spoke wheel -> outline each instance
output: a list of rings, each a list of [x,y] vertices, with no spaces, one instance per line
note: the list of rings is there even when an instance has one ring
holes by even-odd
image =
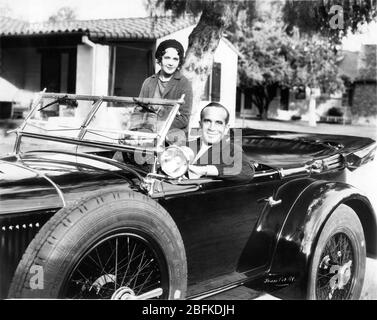
[[[138,296],[157,289],[162,289],[160,294],[153,298],[159,298],[166,299],[169,285],[168,282],[168,274],[165,260],[160,249],[145,235],[135,232],[125,232],[119,231],[114,234],[109,235],[100,240],[87,251],[75,266],[65,282],[67,284],[60,295],[61,298],[80,299],[137,299]]]
[[[344,205],[340,205],[331,215],[321,231],[313,257],[310,269],[308,289],[308,298],[319,300],[348,300],[360,298],[365,271],[366,255],[365,240],[362,226],[356,213],[350,208]]]
[[[103,299],[134,300],[139,299],[185,299],[187,287],[187,263],[183,241],[175,222],[165,209],[150,197],[121,187],[89,194],[78,202],[74,202],[57,212],[40,230],[28,247],[15,272],[8,294],[9,298],[36,298]],[[37,266],[41,274],[35,275],[35,266]]]
[[[349,299],[355,280],[355,275],[353,263],[355,259],[351,240],[343,233],[338,233],[331,237],[327,243],[321,257],[321,262],[318,267],[317,273],[316,296],[318,300],[345,300]]]

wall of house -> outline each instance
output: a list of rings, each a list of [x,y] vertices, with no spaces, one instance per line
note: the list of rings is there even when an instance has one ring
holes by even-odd
[[[236,52],[224,41],[220,41],[218,47],[215,52],[214,61],[221,64],[221,80],[220,99],[220,103],[227,107],[230,113],[230,125],[233,126],[235,122],[236,99],[237,77],[237,68],[238,56]]]
[[[91,41],[87,41],[87,43],[78,45],[77,50],[76,88],[76,94],[101,95],[108,95],[109,72],[110,54],[110,50],[109,46],[92,43]],[[106,127],[109,123],[109,119],[107,109],[102,108],[97,112],[99,125]],[[79,118],[87,115],[91,107],[91,101],[86,104],[81,104],[76,115]]]
[[[76,94],[102,95],[108,95],[109,62],[109,46],[92,43],[93,46],[86,44],[80,44],[77,48],[77,59],[76,82]]]
[[[235,119],[236,90],[237,84],[237,79],[238,57],[237,53],[227,44],[223,41],[220,41],[219,45],[215,53],[215,62],[221,63],[221,91],[220,102],[229,108],[230,114],[230,120],[232,124]]]
[[[77,45],[77,58],[76,81],[76,94],[92,94],[93,86],[93,72],[94,74],[93,65],[93,50],[90,46],[83,44]]]
[[[351,109],[352,114],[358,117],[367,117],[371,116],[376,117],[377,115],[377,83],[365,83],[361,82],[359,83],[355,83],[354,93],[353,98],[353,103]]]
[[[96,62],[95,76],[94,81],[95,79],[95,94],[102,95],[107,95],[108,93],[109,72],[110,54],[110,50],[109,46],[103,45],[98,45],[97,43],[96,48],[97,52],[96,53],[96,59],[95,64]]]

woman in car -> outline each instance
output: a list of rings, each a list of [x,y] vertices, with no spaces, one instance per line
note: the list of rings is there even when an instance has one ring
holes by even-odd
[[[192,87],[190,82],[185,76],[181,74],[180,69],[184,61],[184,49],[181,43],[173,39],[169,39],[160,43],[156,51],[155,56],[156,59],[161,68],[157,73],[147,78],[143,84],[139,96],[145,98],[158,98],[178,100],[184,95],[184,101],[179,110],[170,129],[179,129],[184,130],[187,134],[187,130],[192,108]]]

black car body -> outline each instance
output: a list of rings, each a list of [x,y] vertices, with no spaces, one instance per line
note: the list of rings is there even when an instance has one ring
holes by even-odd
[[[241,285],[274,293],[282,298],[309,299],[350,299],[359,297],[364,277],[366,256],[377,257],[377,226],[374,211],[367,197],[359,190],[346,183],[346,173],[373,159],[376,146],[373,140],[366,138],[246,129],[241,130],[243,148],[256,168],[254,178],[248,182],[205,178],[192,180],[174,179],[156,170],[159,155],[166,146],[164,141],[179,106],[179,101],[84,96],[41,93],[34,103],[32,112],[19,130],[14,152],[0,160],[0,273],[1,297],[96,298],[132,299],[141,298],[201,299]],[[154,160],[147,166],[112,159],[116,151],[131,155],[139,150],[140,144],[120,143],[119,135],[130,134],[130,130],[89,129],[103,104],[108,108],[112,103],[126,103],[149,113],[151,105],[170,106],[172,111],[164,119],[152,148],[147,150]],[[92,101],[80,125],[49,127],[39,124],[54,105],[77,108],[77,101]],[[37,272],[35,266],[42,267],[44,285],[31,284]],[[137,257],[153,257],[133,263],[132,250],[120,241],[130,243]],[[342,257],[338,262],[331,252],[332,243],[345,245],[334,254]],[[97,227],[96,223],[107,215],[115,217]],[[86,262],[88,258],[99,262],[101,271],[96,271],[96,262]],[[320,280],[323,273],[331,274],[330,280]],[[105,270],[114,259],[117,267]],[[96,220],[81,221],[80,212],[90,219]],[[139,138],[150,139],[144,131]],[[129,267],[134,275],[127,280]],[[157,279],[149,286],[150,278]],[[32,119],[39,112],[40,119]],[[106,244],[111,255],[104,248]],[[117,278],[123,278],[120,285]],[[326,289],[318,289],[324,284]]]

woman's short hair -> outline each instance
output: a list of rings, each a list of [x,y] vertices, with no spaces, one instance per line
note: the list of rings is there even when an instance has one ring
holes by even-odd
[[[173,48],[177,50],[179,58],[179,63],[178,67],[180,67],[184,62],[184,49],[181,43],[174,39],[169,39],[160,43],[155,53],[155,57],[159,64],[162,60],[162,57],[165,53],[166,49],[171,48]]]

